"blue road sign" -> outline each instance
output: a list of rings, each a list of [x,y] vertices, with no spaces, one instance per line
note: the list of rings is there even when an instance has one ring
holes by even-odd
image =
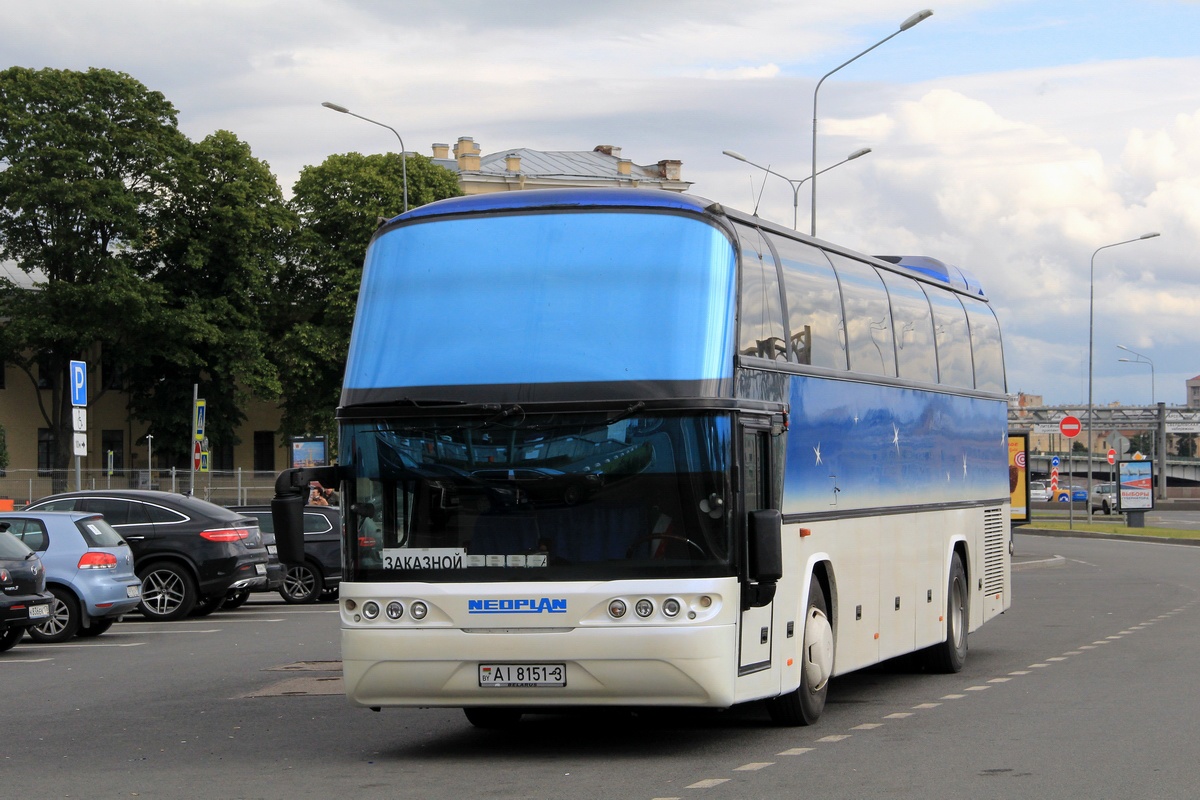
[[[1054,456],[1051,461],[1052,467],[1056,468],[1060,466],[1060,460],[1058,456]]]
[[[87,373],[86,362],[71,360],[69,370],[69,379],[71,395],[71,405],[76,406],[87,406]]]

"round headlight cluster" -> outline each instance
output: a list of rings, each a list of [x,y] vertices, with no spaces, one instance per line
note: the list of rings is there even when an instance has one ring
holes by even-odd
[[[649,598],[639,598],[633,605],[633,610],[639,618],[648,619],[654,615],[656,608],[655,601]],[[662,601],[661,608],[662,614],[670,619],[679,615],[684,607],[682,601],[672,597]],[[626,601],[618,598],[610,600],[607,607],[608,615],[615,619],[622,619],[627,613],[629,608]],[[691,613],[688,618],[694,620],[695,614]],[[711,598],[704,598],[711,603]]]
[[[343,605],[345,611],[351,613],[355,622],[378,619],[382,613],[390,621],[400,621],[405,617],[406,611],[412,620],[417,621],[425,619],[428,615],[430,609],[425,602],[418,600],[409,603],[407,609],[404,602],[399,600],[383,601],[370,600],[358,601],[352,598],[346,598]]]

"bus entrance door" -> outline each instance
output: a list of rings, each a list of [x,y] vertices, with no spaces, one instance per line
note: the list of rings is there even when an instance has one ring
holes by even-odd
[[[750,517],[754,512],[770,508],[770,435],[767,429],[747,426],[743,428],[741,463],[744,531],[751,531]],[[739,646],[739,676],[770,669],[771,663],[774,601],[765,603],[743,604]]]

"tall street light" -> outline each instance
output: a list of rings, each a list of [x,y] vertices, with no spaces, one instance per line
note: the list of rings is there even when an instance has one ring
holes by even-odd
[[[815,177],[818,173],[816,168],[817,158],[817,101],[819,89],[825,80],[833,74],[880,46],[894,37],[918,24],[932,15],[933,11],[928,8],[915,13],[902,22],[898,30],[878,42],[824,75],[818,82],[814,90],[813,103],[813,120],[811,174],[811,218],[810,235],[816,236],[816,182]]]
[[[407,198],[408,192],[406,166],[406,150],[402,139],[399,133],[395,129],[388,125],[355,113],[340,105],[329,102],[322,102],[322,106],[340,113],[346,114],[388,129],[395,135],[399,142],[401,147],[402,169],[402,180],[404,197],[403,200],[403,211],[408,212],[408,202]]]
[[[1117,345],[1118,349],[1125,351],[1136,357],[1135,359],[1123,358],[1118,358],[1118,362],[1147,364],[1150,368],[1152,395],[1152,405],[1156,405],[1155,390],[1155,374],[1154,363],[1149,357],[1132,350],[1122,345]]]
[[[1155,385],[1154,366],[1153,362],[1149,357],[1131,350],[1123,345],[1117,345],[1118,349],[1131,353],[1137,359],[1122,358],[1118,358],[1118,362],[1147,364],[1150,368],[1152,395],[1152,405],[1156,406],[1155,397]],[[1152,462],[1157,459],[1158,430],[1156,428],[1151,440],[1150,454]],[[1160,465],[1160,474],[1163,467]]]
[[[1102,246],[1096,249],[1091,256],[1089,275],[1089,355],[1088,372],[1087,457],[1087,474],[1089,498],[1088,507],[1088,518],[1090,522],[1092,516],[1090,499],[1092,471],[1093,427],[1094,406],[1093,401],[1094,305],[1094,264],[1096,255],[1102,250],[1159,236],[1159,232],[1148,232],[1139,237]]]
[[[778,176],[788,182],[792,186],[794,196],[793,200],[794,216],[793,226],[794,230],[798,230],[798,193],[801,185],[814,177],[843,164],[872,152],[871,148],[863,148],[850,154],[842,160],[813,174],[798,180],[789,178],[767,167],[751,161],[738,152],[724,149],[723,154],[763,170],[769,174]]]

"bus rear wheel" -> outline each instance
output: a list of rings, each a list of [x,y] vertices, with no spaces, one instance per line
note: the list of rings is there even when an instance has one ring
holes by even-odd
[[[932,672],[957,673],[963,668],[968,651],[969,603],[969,593],[966,574],[960,555],[956,552],[952,557],[947,590],[946,637],[945,641],[924,651],[926,668]]]
[[[803,629],[801,660],[801,679],[799,687],[794,691],[766,701],[768,712],[773,722],[782,726],[812,725],[818,720],[824,708],[834,660],[834,645],[833,634],[824,593],[818,580],[814,577],[811,582]]]

